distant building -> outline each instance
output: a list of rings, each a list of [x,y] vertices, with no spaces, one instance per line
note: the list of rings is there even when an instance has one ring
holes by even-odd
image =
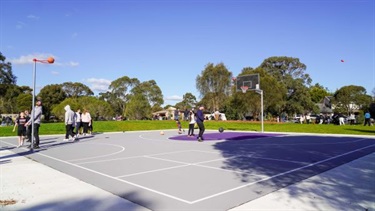
[[[331,99],[334,97],[330,96],[327,96],[323,98],[320,102],[316,104],[319,108],[320,113],[325,114],[332,114],[333,112],[331,101]]]

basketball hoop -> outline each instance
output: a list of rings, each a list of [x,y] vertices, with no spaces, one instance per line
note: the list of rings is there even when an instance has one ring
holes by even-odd
[[[241,89],[243,93],[247,93],[245,92],[247,91],[249,87],[247,86],[241,86]]]

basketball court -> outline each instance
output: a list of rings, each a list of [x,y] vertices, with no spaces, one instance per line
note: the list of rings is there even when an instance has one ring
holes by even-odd
[[[176,130],[164,131],[165,135],[160,135],[160,131],[144,131],[117,133],[99,134],[84,137],[76,142],[62,142],[63,136],[41,136],[40,149],[31,152],[25,148],[15,148],[17,141],[16,137],[0,138],[1,148],[10,150],[86,182],[151,210],[227,210],[258,198],[326,171],[375,152],[375,137],[299,135],[225,131],[221,133],[214,131],[206,131],[204,142],[197,142],[194,137],[189,137],[185,134],[178,135]]]

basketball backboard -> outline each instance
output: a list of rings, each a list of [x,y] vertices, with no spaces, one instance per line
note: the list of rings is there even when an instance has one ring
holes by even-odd
[[[241,86],[247,86],[248,88],[248,90],[255,90],[260,88],[260,79],[259,74],[248,74],[250,75],[246,75],[238,76],[236,79],[236,90],[242,92]]]

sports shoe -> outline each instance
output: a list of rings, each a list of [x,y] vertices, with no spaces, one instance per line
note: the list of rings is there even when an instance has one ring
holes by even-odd
[[[32,147],[35,149],[39,149],[41,147],[37,146]]]
[[[199,136],[198,141],[198,142],[202,142],[203,141]]]
[[[64,137],[63,141],[69,141],[69,139],[65,139]]]

